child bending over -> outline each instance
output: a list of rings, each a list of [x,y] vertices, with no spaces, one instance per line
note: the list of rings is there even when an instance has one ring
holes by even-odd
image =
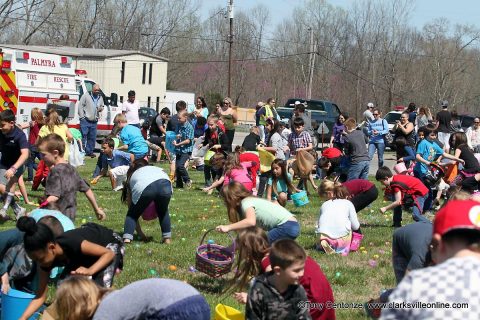
[[[224,170],[224,175],[214,182],[210,186],[203,189],[203,191],[208,192],[221,185],[228,185],[231,181],[235,181],[243,184],[246,189],[251,192],[254,187],[251,176],[248,169],[256,164],[253,162],[246,162],[240,163],[239,154],[235,152],[228,155],[225,163]]]
[[[115,273],[123,267],[124,248],[120,236],[109,229],[94,223],[87,223],[79,228],[67,232],[56,238],[51,229],[42,223],[36,223],[32,217],[21,217],[17,223],[17,228],[25,233],[24,238],[24,247],[30,258],[39,265],[39,284],[35,297],[30,303],[20,319],[27,320],[45,302],[47,294],[47,286],[50,272],[54,267],[63,266],[64,270],[61,278],[71,274],[89,276],[98,284],[104,287],[111,287]]]
[[[11,219],[7,214],[8,206],[12,207],[17,218],[24,215],[26,210],[18,205],[15,201],[15,190],[19,177],[23,175],[24,169],[24,164],[29,156],[29,147],[27,139],[25,135],[21,129],[17,127],[15,123],[16,119],[14,114],[10,109],[0,112],[0,148],[1,152],[0,165],[0,193],[3,197],[4,205],[0,210],[0,222]]]
[[[94,194],[88,185],[80,176],[74,167],[67,163],[63,157],[65,150],[65,143],[59,135],[54,133],[46,136],[39,141],[39,149],[42,154],[46,165],[51,168],[50,173],[47,178],[45,189],[45,194],[47,198],[41,207],[45,207],[48,203],[55,202],[59,210],[74,221],[77,212],[76,203],[76,195],[77,191],[83,192],[92,206],[99,220],[104,220],[106,216],[102,209],[98,207]]]

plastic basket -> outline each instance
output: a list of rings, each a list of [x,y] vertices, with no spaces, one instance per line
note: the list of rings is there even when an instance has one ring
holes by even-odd
[[[296,207],[300,207],[305,205],[309,203],[309,198],[308,200],[307,192],[304,190],[303,190],[299,192],[291,195],[291,198],[293,202]]]
[[[394,171],[398,174],[402,174],[406,172],[407,172],[408,169],[406,167],[404,162],[401,162],[397,163],[394,167]]]
[[[176,139],[176,133],[172,131],[167,131],[166,134],[165,146],[168,152],[175,154],[175,147],[173,144],[173,143]]]
[[[218,304],[215,308],[215,320],[243,320],[245,319],[245,315],[240,311],[236,309],[226,305],[222,304]]]
[[[228,248],[217,244],[203,243],[207,234],[215,229],[210,229],[205,232],[196,251],[196,263],[195,268],[199,271],[210,276],[211,277],[216,278],[230,272],[234,262],[235,248],[235,242],[233,237],[230,232],[228,235],[232,242],[232,250],[228,249]]]
[[[155,203],[153,200],[149,205],[144,211],[142,215],[143,220],[148,221],[156,219],[158,217],[156,209]]]
[[[210,160],[213,156],[215,153],[215,151],[213,150],[210,150],[206,151],[206,152],[204,156],[204,162],[206,165],[210,165]]]
[[[7,294],[1,294],[1,320],[15,320],[19,319],[30,303],[35,297],[33,294],[31,294],[13,289],[10,289]],[[38,319],[39,315],[36,313],[28,319],[33,320]]]
[[[352,238],[350,246],[350,251],[357,251],[359,248],[362,240],[364,236],[361,234],[356,232],[352,232]]]

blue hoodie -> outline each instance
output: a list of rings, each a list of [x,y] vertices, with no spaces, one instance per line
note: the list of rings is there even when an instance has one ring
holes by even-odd
[[[389,132],[389,128],[388,123],[385,119],[380,118],[376,120],[368,123],[368,127],[369,143],[384,143],[384,135],[385,135]],[[375,130],[379,132],[375,135],[373,133],[374,129]]]

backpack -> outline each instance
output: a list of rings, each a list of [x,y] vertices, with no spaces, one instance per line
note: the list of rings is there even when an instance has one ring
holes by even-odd
[[[407,185],[402,182],[396,181],[395,181],[390,184],[390,188],[395,187],[396,187],[401,189],[402,197],[401,202],[403,207],[407,209],[413,207],[415,204],[419,209],[421,212],[424,208],[421,208],[416,200],[416,196],[413,194],[408,192],[411,190]]]

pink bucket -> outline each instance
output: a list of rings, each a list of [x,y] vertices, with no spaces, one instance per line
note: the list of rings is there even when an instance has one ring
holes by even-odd
[[[402,174],[407,172],[409,170],[406,167],[404,162],[401,162],[397,163],[394,167],[394,171],[398,174]]]
[[[142,215],[143,220],[149,221],[157,218],[157,214],[156,209],[155,202],[152,201],[149,205],[144,211]]]
[[[352,238],[350,246],[350,251],[357,251],[359,248],[362,240],[364,236],[361,234],[356,232],[352,232]]]

